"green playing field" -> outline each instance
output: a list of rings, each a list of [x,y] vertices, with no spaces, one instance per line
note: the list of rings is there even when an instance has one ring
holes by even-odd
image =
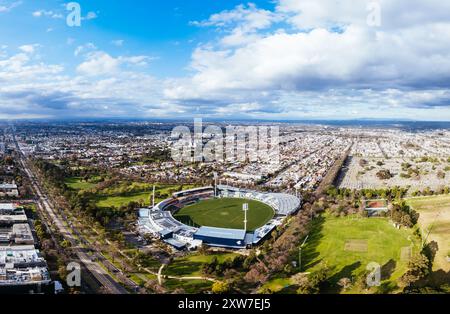
[[[195,226],[206,226],[222,228],[239,229],[244,229],[244,213],[241,206],[245,203],[250,204],[247,216],[248,222],[248,231],[253,231],[267,223],[274,215],[274,210],[269,206],[261,202],[252,200],[229,198],[221,198],[202,201],[198,203],[184,207],[177,213],[173,216],[184,224]]]

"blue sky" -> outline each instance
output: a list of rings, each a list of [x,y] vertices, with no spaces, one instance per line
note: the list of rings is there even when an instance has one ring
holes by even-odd
[[[68,27],[66,1],[0,0],[0,119],[31,118],[135,117],[148,118],[192,117],[280,119],[322,119],[393,118],[427,120],[450,120],[450,19],[448,15],[450,5],[437,0],[423,1],[388,0],[360,1],[357,6],[351,0],[282,0],[245,2],[233,0],[219,0],[115,1],[95,0],[78,1],[83,19],[81,27]],[[374,1],[378,6],[370,6]]]

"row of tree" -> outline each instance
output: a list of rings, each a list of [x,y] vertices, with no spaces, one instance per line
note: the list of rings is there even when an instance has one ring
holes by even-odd
[[[405,188],[398,187],[374,189],[356,189],[342,188],[338,188],[334,186],[329,186],[326,191],[326,195],[331,198],[339,198],[341,199],[345,198],[360,199],[367,199],[380,198],[389,200],[400,199],[404,197],[407,193],[409,189]]]

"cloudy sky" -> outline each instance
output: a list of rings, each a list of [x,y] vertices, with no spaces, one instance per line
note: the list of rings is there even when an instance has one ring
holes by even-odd
[[[67,1],[0,0],[0,119],[119,117],[124,118],[188,118],[194,116],[209,118],[310,119],[400,118],[405,119],[450,121],[450,2],[439,0],[275,0],[244,2],[233,0],[152,0],[118,1],[94,0],[78,1],[81,9],[81,26],[70,27],[67,22]]]

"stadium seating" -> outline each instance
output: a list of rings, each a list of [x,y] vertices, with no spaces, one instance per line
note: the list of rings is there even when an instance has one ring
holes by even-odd
[[[176,220],[171,213],[191,203],[212,198],[214,195],[214,187],[206,187],[174,193],[173,197],[161,202],[151,209],[141,209],[139,212],[139,219],[138,224],[141,230],[145,233],[151,233],[157,236],[172,234],[172,238],[165,239],[166,242],[170,244],[170,240],[175,240],[182,243],[189,244],[194,241],[194,235],[198,230],[198,228],[188,226]],[[301,200],[292,195],[279,193],[267,193],[219,185],[217,187],[218,197],[241,198],[259,201],[272,207],[276,213],[275,217],[266,224],[254,231],[253,236],[249,233],[249,245],[255,245],[262,241],[270,232],[280,225],[285,217],[294,213],[300,208]]]
[[[218,186],[219,196],[224,197],[249,199],[259,201],[269,205],[274,209],[277,215],[286,216],[296,212],[299,208],[301,204],[301,200],[294,196],[293,195],[277,193],[266,193],[248,190],[241,190],[231,187],[220,185],[222,186]]]

